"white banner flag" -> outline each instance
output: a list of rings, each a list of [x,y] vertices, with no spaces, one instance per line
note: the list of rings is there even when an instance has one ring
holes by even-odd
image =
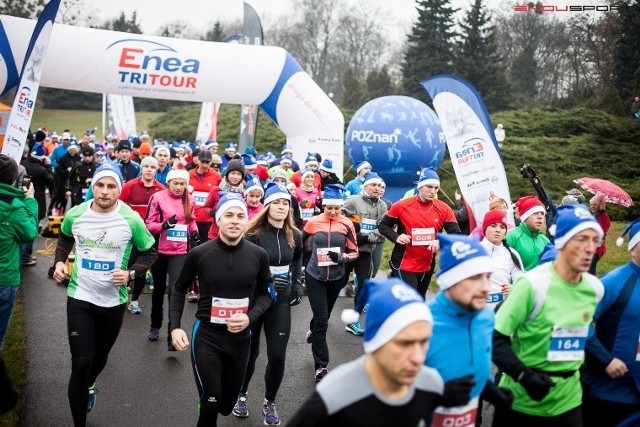
[[[107,106],[109,125],[110,131],[117,136],[119,141],[127,138],[132,135],[137,135],[135,112],[133,97],[127,95],[107,94]]]
[[[213,102],[203,102],[202,105],[195,141],[203,144],[209,141],[217,141],[217,117],[221,104]]]

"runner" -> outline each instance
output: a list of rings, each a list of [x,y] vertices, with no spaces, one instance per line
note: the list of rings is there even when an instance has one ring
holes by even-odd
[[[189,180],[189,174],[186,170],[174,169],[167,175],[167,181],[169,188],[155,194],[151,197],[145,223],[150,232],[158,238],[158,258],[151,269],[154,283],[152,294],[151,324],[148,336],[149,341],[157,341],[159,337],[159,332],[162,326],[164,297],[166,291],[170,302],[174,283],[177,279],[184,264],[189,247],[189,238],[198,244],[200,240],[196,223],[195,206],[193,199],[187,192],[187,187]],[[168,351],[175,351],[171,344],[171,338],[167,334]],[[167,284],[167,274],[169,279]]]
[[[514,397],[509,389],[501,389],[495,386],[491,374],[491,356],[494,321],[494,312],[486,307],[490,288],[490,275],[493,270],[492,260],[478,241],[474,237],[438,234],[441,249],[440,268],[436,279],[441,291],[428,303],[433,315],[433,336],[424,364],[437,370],[445,382],[445,395],[450,393],[468,397],[463,405],[448,408],[440,407],[436,408],[432,427],[455,426],[476,426],[476,418],[481,410],[480,397],[500,407],[509,408]]]
[[[59,282],[69,278],[67,306],[68,336],[72,359],[72,367],[68,390],[68,397],[75,426],[85,426],[87,414],[95,405],[97,392],[95,381],[107,362],[108,355],[120,331],[128,298],[126,284],[138,274],[143,274],[155,261],[157,254],[153,247],[154,240],[141,219],[132,209],[118,199],[122,186],[122,179],[118,166],[107,163],[96,170],[91,184],[94,198],[73,208],[66,214],[61,226],[54,261],[54,279]],[[66,260],[75,243],[76,248],[73,269],[69,273]],[[126,271],[133,246],[139,251],[135,263]]]
[[[594,317],[595,325],[595,333],[587,340],[586,349],[587,362],[584,371],[583,420],[586,427],[609,425],[616,426],[634,413],[640,413],[640,244],[640,219],[636,219],[623,230],[622,236],[617,243],[622,246],[624,234],[629,233],[629,242],[627,248],[630,258],[629,262],[605,275],[602,279],[605,291],[603,299],[598,306]]]
[[[392,273],[414,287],[424,298],[433,274],[435,263],[435,255],[438,251],[438,241],[435,235],[443,230],[450,234],[460,234],[461,232],[452,209],[442,201],[435,199],[440,188],[440,180],[436,172],[430,168],[424,168],[416,184],[418,194],[407,199],[401,200],[393,204],[386,215],[378,225],[379,232],[395,245],[391,256],[390,265],[393,269]]]
[[[329,351],[326,340],[329,318],[340,291],[345,285],[345,271],[344,264],[357,258],[358,254],[357,238],[352,222],[341,213],[343,202],[344,186],[331,184],[325,187],[322,202],[324,210],[322,214],[311,218],[304,227],[303,239],[305,247],[311,252],[310,259],[305,271],[305,281],[310,304],[313,312],[313,316],[310,322],[310,330],[307,334],[307,342],[311,343],[315,367],[315,381],[319,381],[328,373]]]
[[[164,191],[166,186],[154,179],[158,168],[158,163],[156,159],[152,157],[147,157],[141,160],[141,176],[125,183],[119,197],[119,199],[126,203],[144,219],[147,214],[148,203],[152,195],[160,191]],[[145,273],[135,277],[131,297],[131,301],[127,309],[133,314],[141,314],[142,310],[138,302],[139,297],[143,290],[146,283],[147,271]]]
[[[301,297],[302,235],[295,227],[293,220],[293,213],[290,208],[291,196],[287,191],[272,183],[267,190],[264,201],[266,207],[249,223],[246,233],[247,240],[265,249],[269,257],[270,267],[277,293],[277,299],[261,317],[251,325],[251,351],[242,389],[232,413],[237,417],[248,418],[247,397],[248,387],[255,369],[255,362],[259,355],[261,330],[264,324],[267,348],[267,364],[264,377],[265,383],[265,393],[263,407],[264,425],[279,425],[280,421],[275,405],[276,396],[284,376],[286,351],[291,329],[291,306],[299,304]]]
[[[194,375],[200,398],[198,427],[216,426],[218,414],[227,415],[232,411],[241,388],[247,366],[251,340],[250,323],[256,322],[272,303],[269,294],[271,275],[269,267],[269,258],[265,250],[242,238],[247,225],[247,208],[239,194],[225,194],[220,198],[215,216],[219,231],[218,237],[199,246],[188,253],[184,267],[174,287],[170,303],[170,326],[172,342],[177,350],[186,351],[190,345],[186,332],[180,328],[185,296],[188,286],[197,275],[200,281],[200,296],[191,338],[193,343],[191,354]]]
[[[603,236],[603,230],[586,208],[577,204],[558,207],[554,244],[558,250],[557,257],[553,262],[543,264],[526,273],[515,284],[510,294],[496,314],[493,362],[505,373],[500,380],[500,386],[513,390],[514,398],[512,409],[504,410],[496,407],[493,426],[523,426],[534,425],[557,426],[582,426],[581,408],[582,392],[579,370],[584,358],[584,348],[588,332],[596,307],[603,295],[603,285],[596,277],[587,273],[591,264],[591,260]]]
[[[325,377],[313,393],[302,405],[287,426],[426,426],[435,408],[440,403],[443,390],[442,380],[436,371],[423,365],[424,358],[428,347],[433,322],[429,310],[415,290],[395,277],[385,281],[368,281],[364,283],[360,301],[362,305],[369,303],[364,340],[364,356],[338,367]],[[358,311],[349,310],[343,314],[343,323],[353,323]]]
[[[350,274],[354,270],[354,285],[355,289],[354,304],[356,304],[360,285],[366,280],[371,278],[372,266],[372,254],[378,244],[382,244],[385,240],[378,232],[378,223],[386,214],[388,210],[386,203],[380,199],[381,190],[383,183],[382,179],[374,172],[366,172],[361,190],[356,194],[349,197],[343,207],[343,213],[350,218],[358,218],[353,220],[358,222],[359,229],[356,235],[358,243],[358,258],[353,262],[346,264],[345,275],[345,286]],[[359,321],[345,326],[346,331],[361,337],[364,333]]]

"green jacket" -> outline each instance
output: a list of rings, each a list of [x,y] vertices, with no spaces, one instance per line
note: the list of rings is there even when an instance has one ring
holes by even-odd
[[[550,241],[543,233],[539,232],[533,234],[532,230],[524,223],[522,223],[517,227],[512,229],[507,232],[506,237],[507,244],[512,248],[518,252],[522,260],[525,271],[528,271],[535,267],[539,264],[539,257],[545,247]]]
[[[0,286],[10,286],[15,287],[20,284],[20,248],[21,244],[33,242],[38,234],[38,206],[36,200],[32,197],[25,197],[25,192],[21,189],[5,184],[0,184],[0,249]]]

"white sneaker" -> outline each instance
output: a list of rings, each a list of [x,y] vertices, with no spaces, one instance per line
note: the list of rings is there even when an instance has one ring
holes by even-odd
[[[131,313],[132,314],[142,314],[142,310],[138,303],[138,301],[131,301],[130,305],[129,303],[128,309]]]

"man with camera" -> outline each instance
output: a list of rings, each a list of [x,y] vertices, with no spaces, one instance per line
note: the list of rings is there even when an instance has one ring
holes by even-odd
[[[31,183],[28,188],[17,188],[13,186],[18,174],[18,165],[12,158],[0,153],[0,221],[3,225],[0,229],[0,245],[3,249],[0,253],[0,349],[10,320],[17,293],[17,289],[21,281],[20,272],[20,250],[21,244],[29,243],[36,239],[38,231],[38,205],[34,197],[34,188]]]

